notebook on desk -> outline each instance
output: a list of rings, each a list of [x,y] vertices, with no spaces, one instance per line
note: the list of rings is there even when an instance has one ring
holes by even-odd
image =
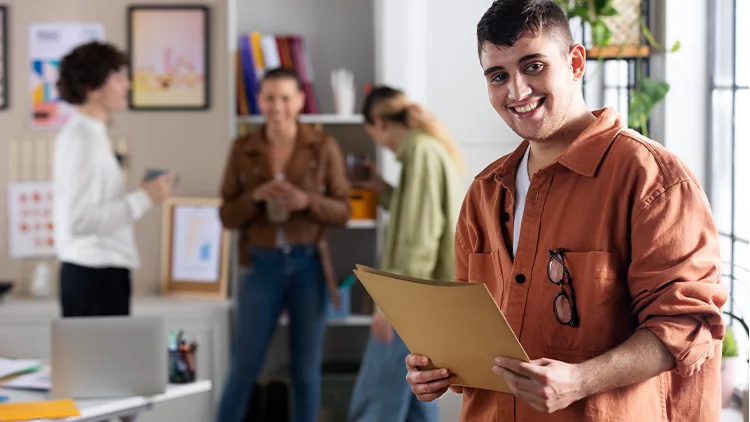
[[[502,356],[529,362],[529,358],[484,284],[480,283],[458,283],[423,280],[380,271],[357,264],[356,275],[375,302],[412,353],[427,356],[433,362],[430,368],[446,368],[457,376],[454,385],[478,388],[508,393],[510,390],[503,379],[492,372],[495,357]]]

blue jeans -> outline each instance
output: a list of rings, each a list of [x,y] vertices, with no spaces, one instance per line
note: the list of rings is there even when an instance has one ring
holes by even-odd
[[[251,267],[238,288],[234,346],[231,365],[218,410],[218,422],[240,422],[244,420],[252,390],[262,368],[268,346],[277,326],[282,307],[287,306],[289,317],[290,347],[293,408],[293,422],[314,422],[317,418],[321,393],[321,371],[322,349],[326,324],[326,308],[329,297],[316,245],[299,245],[286,250],[251,248]]]
[[[410,351],[394,331],[394,342],[387,344],[382,342],[371,335],[367,346],[352,395],[347,420],[351,422],[437,422],[439,418],[439,411],[436,402],[427,403],[419,401],[412,392],[410,386],[405,378],[407,372],[404,360]]]

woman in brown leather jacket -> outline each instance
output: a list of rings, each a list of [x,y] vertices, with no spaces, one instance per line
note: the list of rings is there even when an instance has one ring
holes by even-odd
[[[320,401],[320,367],[328,299],[332,298],[337,304],[335,285],[323,237],[327,226],[344,225],[350,216],[349,197],[350,189],[341,150],[333,138],[296,120],[304,104],[304,96],[295,73],[285,69],[275,69],[266,73],[261,84],[257,102],[267,122],[256,131],[236,140],[228,158],[221,190],[223,202],[219,213],[225,228],[240,230],[238,258],[247,269],[241,280],[237,295],[237,318],[231,367],[219,407],[218,422],[243,422],[251,392],[264,360],[267,349],[283,307],[289,312],[291,369],[293,389],[293,421],[298,422],[315,421]]]

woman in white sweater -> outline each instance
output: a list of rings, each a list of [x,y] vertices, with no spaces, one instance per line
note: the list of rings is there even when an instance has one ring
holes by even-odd
[[[77,106],[77,110],[57,135],[55,145],[54,174],[54,213],[55,241],[58,258],[61,262],[60,297],[63,316],[130,315],[131,271],[139,267],[140,263],[134,240],[133,226],[153,205],[162,202],[170,193],[171,183],[167,174],[142,184],[140,188],[128,193],[125,188],[116,158],[110,146],[106,125],[112,113],[126,108],[129,82],[125,69],[127,62],[125,54],[112,45],[96,42],[91,42],[77,47],[64,57],[60,66],[60,75],[57,85],[62,101]]]

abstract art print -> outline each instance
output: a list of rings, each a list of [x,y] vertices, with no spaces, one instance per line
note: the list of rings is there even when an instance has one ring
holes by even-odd
[[[130,109],[155,110],[200,110],[209,108],[209,11],[206,6],[194,5],[145,5],[128,7],[128,49],[130,56],[130,77],[131,81],[130,102]]]
[[[74,107],[60,100],[56,86],[61,59],[76,46],[95,40],[104,42],[105,34],[104,25],[100,23],[69,23],[45,23],[31,24],[29,28],[29,54],[30,60],[29,77],[31,101],[32,108],[30,125],[32,129],[59,129],[75,111]]]

